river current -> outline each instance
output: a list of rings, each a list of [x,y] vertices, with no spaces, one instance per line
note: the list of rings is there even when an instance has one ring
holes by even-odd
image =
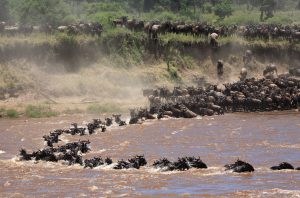
[[[141,125],[135,125],[123,127],[112,127],[105,133],[98,132],[90,136],[76,136],[62,135],[60,144],[73,141],[89,139],[91,150],[84,158],[90,158],[95,156],[110,157],[115,161],[132,157],[138,154],[144,154],[149,164],[139,170],[113,170],[111,165],[94,169],[84,169],[79,166],[67,166],[62,163],[34,162],[28,162],[18,161],[16,156],[21,148],[25,148],[30,151],[39,149],[44,147],[42,136],[57,128],[68,128],[72,122],[77,122],[83,125],[95,118],[89,115],[75,116],[62,116],[53,118],[37,119],[0,119],[0,197],[7,197],[146,197],[166,197],[173,196],[196,197],[300,197],[300,171],[270,171],[270,167],[285,161],[290,163],[296,167],[300,167],[300,112],[275,112],[271,113],[246,113],[228,114],[223,116],[207,117],[191,119],[177,119],[148,121]],[[163,172],[150,167],[155,160],[165,157],[171,160],[186,156],[199,156],[210,167],[205,170],[192,169],[182,172]],[[224,171],[224,164],[235,162],[238,158],[253,165],[255,169],[255,173],[239,174]]]

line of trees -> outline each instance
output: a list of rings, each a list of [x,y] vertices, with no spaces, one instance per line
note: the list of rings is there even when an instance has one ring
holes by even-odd
[[[292,3],[300,9],[300,0],[0,0],[0,21],[10,21],[23,23],[38,24],[48,23],[53,24],[59,24],[71,22],[80,19],[82,13],[88,15],[92,12],[97,12],[97,6],[103,9],[108,9],[112,6],[119,5],[116,9],[120,7],[125,10],[124,13],[132,13],[168,11],[176,13],[184,13],[187,15],[199,12],[207,12],[211,13],[213,12],[222,19],[232,14],[234,5],[238,6],[247,5],[261,10],[261,19],[264,20],[273,16],[275,10],[284,6]],[[87,10],[87,5],[91,5]]]

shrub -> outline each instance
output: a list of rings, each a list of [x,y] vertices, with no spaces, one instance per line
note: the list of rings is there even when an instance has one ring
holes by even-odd
[[[203,10],[203,12],[210,13],[212,13],[213,9],[213,8],[212,4],[208,3],[205,3],[202,8]]]
[[[19,117],[19,113],[14,109],[7,109],[6,112],[6,116],[10,118],[15,118]]]
[[[33,105],[29,105],[26,107],[25,114],[26,116],[32,118],[37,118],[48,117],[57,116],[58,114],[59,113],[54,111],[49,107],[51,106],[43,105],[36,105],[38,106]]]
[[[78,57],[78,50],[80,50],[79,43],[76,39],[76,37],[74,36],[63,33],[60,33],[56,35],[57,44],[55,50],[56,54],[61,60],[65,61],[65,65],[67,70],[72,72],[77,70],[79,66]]]
[[[223,19],[227,16],[231,16],[233,11],[231,4],[231,0],[223,0],[221,1],[217,4],[216,4],[214,12],[215,14],[216,15],[222,19]]]
[[[169,67],[168,70],[171,80],[178,81],[182,80],[181,79],[178,73],[178,71],[176,67]]]

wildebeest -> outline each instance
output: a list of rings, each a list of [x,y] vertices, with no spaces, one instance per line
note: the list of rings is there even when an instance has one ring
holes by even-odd
[[[277,166],[273,166],[269,169],[274,170],[283,170],[290,169],[294,170],[294,167],[290,164],[286,162],[283,162],[281,163]]]
[[[240,73],[240,81],[244,81],[247,77],[247,75],[248,73],[246,68],[242,68],[242,69]]]
[[[252,165],[248,163],[244,162],[240,160],[237,160],[234,164],[230,164],[226,165],[225,166],[226,169],[224,170],[232,170],[232,171],[237,173],[250,172],[254,172],[254,169]]]
[[[266,67],[263,72],[263,76],[267,77],[268,75],[272,75],[272,76],[276,75],[276,76],[278,75],[277,66],[275,64],[271,64],[267,66]]]
[[[123,16],[117,19],[114,19],[112,22],[112,23],[115,27],[119,25],[121,26],[125,26],[128,20],[128,17],[127,16]]]
[[[174,162],[172,162],[165,158],[155,161],[152,166],[155,168],[159,168],[163,170],[164,171],[173,171],[177,170],[178,171],[183,171],[191,169],[189,168],[206,169],[207,167],[207,166],[200,158],[190,157],[184,157],[182,158],[178,158],[178,160]]]
[[[215,48],[216,47],[218,47],[218,43],[217,40],[219,35],[216,33],[214,32],[210,34],[210,42],[211,46]]]

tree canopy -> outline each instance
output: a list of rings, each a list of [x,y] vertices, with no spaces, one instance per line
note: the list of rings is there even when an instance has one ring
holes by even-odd
[[[210,17],[218,16],[220,19],[224,19],[240,9],[247,6],[249,12],[256,9],[256,13],[261,11],[262,21],[272,17],[276,9],[283,9],[286,7],[289,9],[300,9],[300,0],[0,0],[0,21],[6,21],[14,23],[31,24],[43,24],[48,23],[54,25],[66,24],[77,21],[97,21],[108,24],[111,18],[117,18],[123,16],[146,16],[151,19],[161,19],[168,20],[174,18],[197,20],[201,20],[201,17],[206,14]],[[260,18],[258,14],[257,19]]]

